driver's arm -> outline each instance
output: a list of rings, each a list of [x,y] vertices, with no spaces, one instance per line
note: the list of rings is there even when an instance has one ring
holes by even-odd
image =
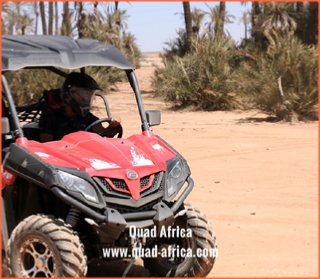
[[[111,122],[110,122],[108,127],[103,127],[101,123],[96,124],[96,125],[91,128],[92,132],[94,132],[100,134],[105,132],[109,132],[113,130],[116,127],[120,125],[121,121],[122,120],[118,117],[116,118],[112,118]]]

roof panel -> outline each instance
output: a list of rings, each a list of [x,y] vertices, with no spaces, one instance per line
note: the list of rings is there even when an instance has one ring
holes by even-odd
[[[126,70],[134,68],[118,49],[111,45],[106,44],[93,39],[84,38],[80,39],[73,39],[70,37],[54,35],[2,35],[2,70],[7,71],[16,70],[27,67],[46,67],[50,66],[68,69],[76,69],[88,66],[111,66]]]

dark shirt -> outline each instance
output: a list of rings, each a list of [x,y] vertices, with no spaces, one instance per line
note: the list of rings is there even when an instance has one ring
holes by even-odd
[[[63,107],[60,108],[52,110],[47,114],[43,116],[40,122],[40,133],[44,133],[53,135],[53,140],[60,140],[64,136],[70,133],[85,130],[86,127],[99,119],[90,112],[84,117],[79,116],[75,119],[68,117],[64,112]]]

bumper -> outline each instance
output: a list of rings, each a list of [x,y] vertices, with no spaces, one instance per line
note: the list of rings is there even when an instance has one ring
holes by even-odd
[[[120,214],[117,210],[110,208],[106,208],[103,215],[89,208],[82,203],[69,196],[57,187],[53,187],[52,190],[54,194],[65,202],[73,206],[86,215],[86,219],[90,218],[89,223],[94,224],[95,228],[101,232],[108,232],[108,237],[112,237],[113,239],[117,239],[123,230],[132,226],[139,228],[145,228],[155,226],[159,228],[163,226],[167,226],[173,223],[174,217],[178,210],[192,190],[194,186],[193,180],[190,176],[187,180],[188,184],[177,200],[176,199],[170,207],[166,204],[162,202],[155,205],[152,210],[146,211]]]

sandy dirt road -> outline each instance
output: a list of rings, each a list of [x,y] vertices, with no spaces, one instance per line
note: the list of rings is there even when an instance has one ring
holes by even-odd
[[[175,112],[163,103],[152,98],[149,78],[154,70],[150,63],[136,71],[142,93],[146,109],[160,109],[162,113],[162,125],[154,127],[154,132],[162,137],[178,150],[188,160],[195,183],[194,189],[187,200],[204,212],[212,223],[217,235],[219,254],[214,267],[208,277],[318,277],[318,246],[318,122],[306,123],[272,123],[264,121],[266,116],[255,111],[245,112]],[[107,96],[113,115],[120,115],[124,129],[124,138],[140,131],[138,113],[133,95],[127,85],[119,84],[118,91],[113,91]],[[126,267],[127,262],[115,262],[106,264],[102,261],[95,261],[89,265],[89,277],[121,276]],[[141,277],[150,275],[138,259],[127,276]],[[103,113],[98,103],[95,114],[101,117]]]

